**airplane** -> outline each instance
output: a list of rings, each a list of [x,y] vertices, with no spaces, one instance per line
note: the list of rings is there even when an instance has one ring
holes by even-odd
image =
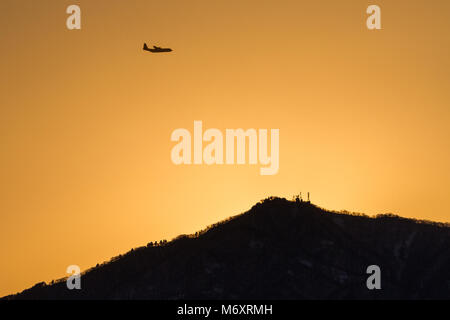
[[[172,49],[168,48],[163,48],[155,46],[154,45],[152,49],[148,47],[146,43],[144,43],[143,51],[148,51],[154,53],[170,52],[174,51]]]

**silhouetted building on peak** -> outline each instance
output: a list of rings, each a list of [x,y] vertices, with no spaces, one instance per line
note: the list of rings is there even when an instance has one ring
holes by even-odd
[[[299,195],[296,195],[295,198],[296,203],[301,203],[305,202],[306,203],[310,203],[310,194],[311,193],[307,192],[307,200],[305,201],[304,202],[302,198],[302,194],[300,191]]]

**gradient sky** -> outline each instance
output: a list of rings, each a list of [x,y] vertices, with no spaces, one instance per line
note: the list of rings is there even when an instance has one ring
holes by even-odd
[[[19,291],[36,283],[63,277],[68,265],[75,264],[84,269],[153,240],[170,239],[181,233],[192,233],[214,222],[249,209],[256,202],[270,195],[290,197],[297,193],[310,191],[313,202],[325,208],[363,212],[370,215],[389,212],[408,217],[450,222],[450,107],[450,1],[275,0],[91,0],[87,1],[23,0],[1,0],[0,5],[0,182],[0,296]],[[193,129],[193,120],[202,120],[204,128],[251,128],[280,129],[280,170],[276,176],[259,176],[259,166],[176,166],[170,161],[171,133],[178,128]],[[365,27],[366,7],[377,3],[382,9],[382,30],[370,31]],[[66,7],[78,3],[82,10],[82,31],[66,30]],[[154,55],[141,51],[144,40],[150,45],[173,47],[174,53]]]

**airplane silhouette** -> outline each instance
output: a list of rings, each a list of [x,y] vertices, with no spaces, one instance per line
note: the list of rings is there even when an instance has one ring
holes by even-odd
[[[148,51],[154,53],[171,52],[172,52],[172,49],[168,48],[163,48],[155,46],[154,45],[152,49],[148,47],[146,43],[144,43],[143,51]]]

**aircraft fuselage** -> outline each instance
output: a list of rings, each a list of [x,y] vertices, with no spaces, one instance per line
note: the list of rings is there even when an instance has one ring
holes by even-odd
[[[146,49],[149,51],[154,53],[165,52],[172,52],[172,49],[168,48],[162,48],[158,49]]]

